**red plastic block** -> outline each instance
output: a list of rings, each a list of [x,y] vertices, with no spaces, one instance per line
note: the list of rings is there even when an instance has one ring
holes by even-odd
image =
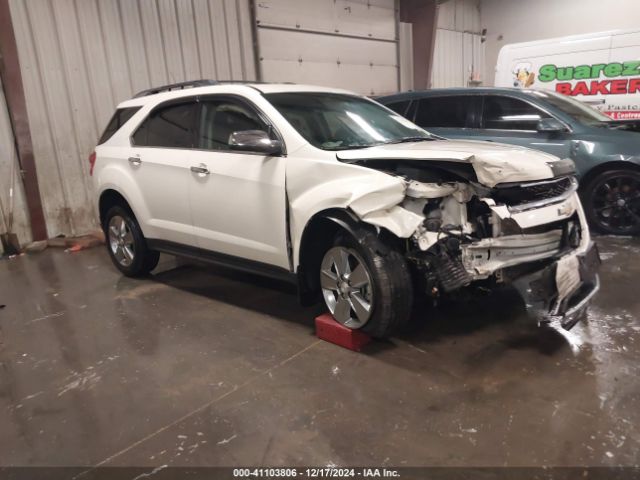
[[[336,321],[328,312],[319,316],[315,320],[316,330],[316,334],[318,338],[354,351],[361,351],[362,348],[371,341],[371,337],[361,331],[349,329]]]

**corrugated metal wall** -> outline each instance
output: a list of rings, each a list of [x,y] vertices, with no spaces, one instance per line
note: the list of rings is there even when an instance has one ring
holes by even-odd
[[[451,0],[439,6],[432,75],[432,88],[469,86],[474,82],[482,81],[482,73],[484,66],[484,45],[481,41],[480,6],[479,0]]]
[[[31,234],[27,214],[27,210],[22,183],[20,176],[13,134],[1,82],[0,80],[0,202],[0,234],[8,230],[9,212],[12,202],[14,214],[12,231],[17,234],[21,242],[25,243],[31,241]],[[10,198],[10,192],[13,184],[13,202]],[[2,247],[0,243],[0,253],[2,253]]]
[[[440,4],[438,8],[438,24],[436,28],[462,32],[475,32],[479,33],[480,29],[480,0],[449,0]]]
[[[39,181],[49,235],[82,233],[96,227],[94,212],[95,199],[88,176],[88,156],[117,104],[140,90],[154,86],[199,78],[255,80],[255,73],[249,4],[246,0],[9,0],[21,67]]]

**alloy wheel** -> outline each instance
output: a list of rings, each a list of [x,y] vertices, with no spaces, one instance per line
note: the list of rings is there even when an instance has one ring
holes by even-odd
[[[122,266],[127,267],[131,265],[135,257],[135,248],[133,236],[124,218],[118,215],[115,215],[110,219],[108,227],[108,233],[110,249],[116,259]]]
[[[591,208],[596,221],[606,230],[613,233],[622,234],[636,232],[640,226],[640,180],[631,176],[621,173],[620,175],[608,177],[597,183],[593,191]]]
[[[327,251],[321,263],[320,279],[323,296],[330,312],[337,321],[349,328],[354,329],[360,328],[366,324],[372,315],[373,303],[372,277],[361,257],[354,250],[340,246],[336,246]]]

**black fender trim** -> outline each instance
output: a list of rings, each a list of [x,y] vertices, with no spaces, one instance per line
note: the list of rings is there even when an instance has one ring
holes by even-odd
[[[357,229],[363,225],[355,214],[348,210],[333,209],[317,215],[320,217],[330,220],[339,225],[344,229],[357,238],[358,236]]]

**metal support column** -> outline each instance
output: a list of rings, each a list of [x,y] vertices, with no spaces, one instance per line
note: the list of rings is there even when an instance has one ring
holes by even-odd
[[[9,6],[9,0],[0,0],[0,75],[5,91],[7,106],[14,135],[28,209],[33,240],[42,240],[47,238],[47,233],[45,220],[39,188],[30,129],[15,36]]]

